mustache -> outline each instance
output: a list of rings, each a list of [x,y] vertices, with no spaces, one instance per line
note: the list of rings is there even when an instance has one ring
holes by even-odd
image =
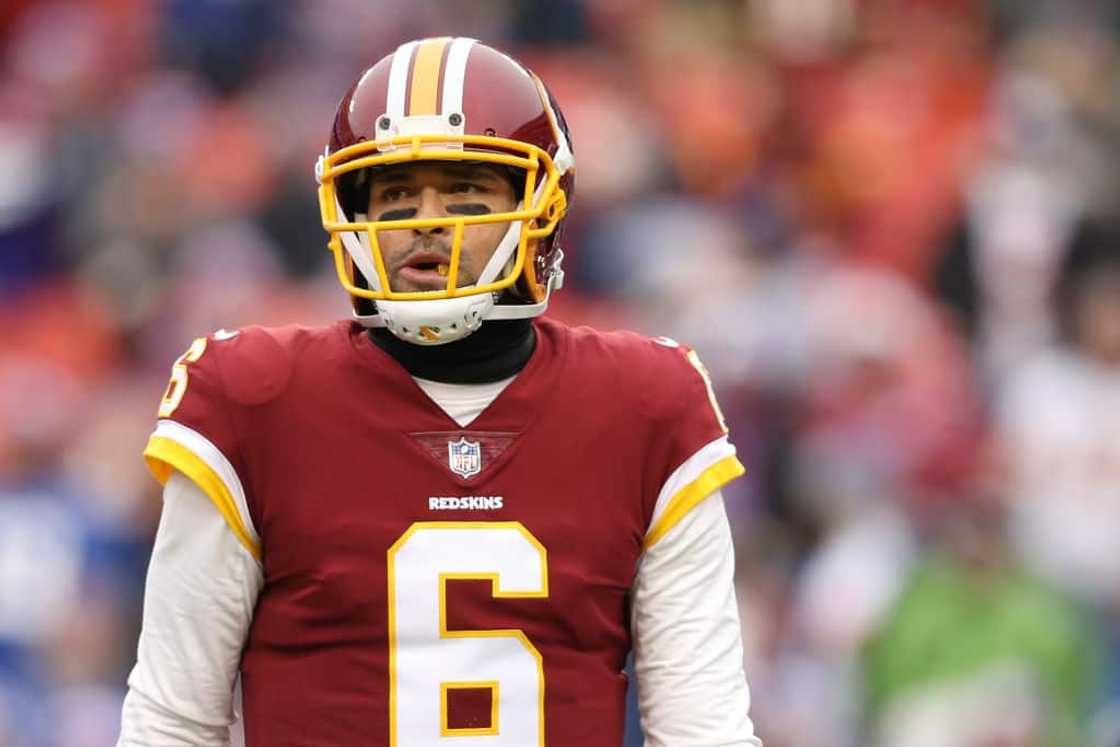
[[[451,253],[451,245],[449,240],[443,240],[438,237],[425,236],[414,239],[406,251],[390,264],[389,271],[394,272],[408,265],[418,254],[438,254],[445,263],[450,263]]]

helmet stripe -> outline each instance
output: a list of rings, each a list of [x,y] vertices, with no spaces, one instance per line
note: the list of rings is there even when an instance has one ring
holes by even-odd
[[[399,46],[393,56],[390,71],[386,107],[386,113],[394,120],[404,116],[406,92],[409,70],[414,50],[418,46],[418,42],[413,41]]]
[[[475,43],[475,39],[465,38],[456,38],[450,45],[444,76],[441,114],[446,115],[453,113],[462,113],[464,83],[469,54],[471,49]]]
[[[575,165],[574,158],[567,135],[559,123],[555,112],[552,106],[548,92],[540,78],[535,74],[531,74],[536,85],[544,107],[546,111],[558,145],[556,154],[552,157],[556,166],[562,175]]]
[[[437,114],[440,73],[450,41],[449,36],[423,40],[417,49],[413,62],[408,107],[408,116]]]

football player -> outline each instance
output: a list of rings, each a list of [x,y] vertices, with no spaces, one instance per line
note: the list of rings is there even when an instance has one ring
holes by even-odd
[[[341,283],[354,300],[355,318],[330,327],[226,330],[196,341],[176,363],[145,456],[164,489],[164,502],[147,581],[142,633],[123,711],[122,745],[226,745],[238,676],[248,745],[359,745],[495,747],[618,747],[623,737],[626,654],[633,650],[647,745],[755,745],[732,576],[732,542],[719,488],[742,473],[706,373],[694,352],[670,340],[571,328],[540,316],[562,282],[560,230],[574,187],[574,159],[564,118],[541,80],[511,57],[469,38],[434,38],[406,43],[364,72],[342,98],[317,175],[322,218]]]

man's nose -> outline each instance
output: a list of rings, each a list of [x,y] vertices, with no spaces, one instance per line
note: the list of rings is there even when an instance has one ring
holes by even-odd
[[[448,215],[445,208],[442,197],[437,189],[433,187],[425,187],[420,191],[416,219],[442,218]],[[417,234],[424,235],[442,235],[446,230],[446,225],[414,229]]]

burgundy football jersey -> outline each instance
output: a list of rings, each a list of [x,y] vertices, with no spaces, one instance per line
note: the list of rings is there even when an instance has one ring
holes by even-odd
[[[328,328],[247,329],[200,340],[177,362],[146,457],[163,481],[174,467],[191,477],[209,494],[241,541],[262,563],[264,581],[242,657],[243,717],[248,745],[616,746],[622,743],[625,683],[622,670],[630,642],[628,597],[640,555],[705,495],[742,472],[725,432],[707,377],[694,354],[670,340],[570,328],[549,320],[536,320],[537,348],[525,369],[473,423],[459,428],[358,325],[347,321]]]

